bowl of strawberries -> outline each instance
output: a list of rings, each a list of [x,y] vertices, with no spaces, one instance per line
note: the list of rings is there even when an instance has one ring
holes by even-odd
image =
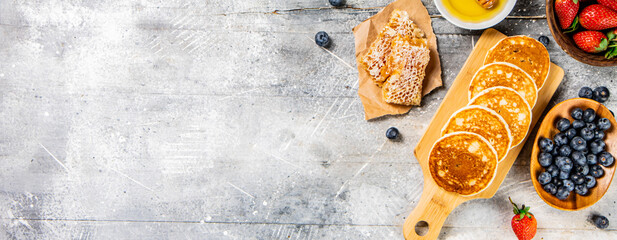
[[[549,27],[555,40],[565,52],[578,61],[591,65],[598,66],[617,66],[617,0],[546,0],[546,14]]]

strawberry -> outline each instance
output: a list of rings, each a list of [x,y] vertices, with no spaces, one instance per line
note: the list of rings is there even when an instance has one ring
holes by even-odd
[[[606,50],[608,46],[608,40],[606,36],[602,32],[594,31],[583,31],[576,33],[573,37],[574,41],[579,48],[586,52],[593,53],[598,53]]]
[[[511,221],[511,225],[513,230],[515,234],[519,240],[528,240],[533,239],[536,233],[537,229],[537,222],[535,216],[529,212],[530,207],[524,205],[524,203],[520,209],[513,201],[510,197],[509,199],[513,206],[514,215]]]
[[[598,0],[597,2],[602,5],[607,7],[613,10],[613,11],[617,11],[617,0]]]
[[[617,12],[616,12],[605,6],[598,4],[590,5],[583,9],[579,15],[579,20],[582,27],[589,30],[602,30],[617,27]]]
[[[579,9],[579,0],[556,0],[555,3],[555,11],[557,15],[560,25],[562,29],[566,29],[571,26],[573,21],[577,14]]]

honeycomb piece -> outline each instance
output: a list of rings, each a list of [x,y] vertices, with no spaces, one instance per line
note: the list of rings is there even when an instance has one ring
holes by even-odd
[[[430,58],[430,51],[427,46],[425,39],[398,36],[393,39],[391,47],[392,51],[387,60],[384,72],[390,75],[382,87],[382,96],[385,102],[404,105],[420,105],[422,94],[422,86],[425,75],[425,70]]]
[[[389,77],[388,72],[383,69],[385,67],[387,59],[391,51],[391,42],[397,35],[406,36],[413,38],[417,38],[426,39],[424,32],[410,19],[407,12],[396,9],[392,13],[389,21],[379,34],[375,41],[372,42],[368,52],[362,57],[360,61],[371,77],[376,84],[381,87],[384,81]]]

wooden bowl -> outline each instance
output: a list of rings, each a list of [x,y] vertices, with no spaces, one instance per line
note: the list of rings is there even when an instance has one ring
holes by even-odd
[[[612,125],[610,129],[605,131],[606,135],[604,140],[607,146],[606,151],[617,157],[617,123],[607,107],[597,102],[589,99],[579,98],[575,98],[561,102],[551,109],[545,117],[538,131],[533,147],[530,166],[530,171],[533,184],[536,191],[541,198],[548,204],[553,207],[561,210],[574,211],[583,209],[592,205],[602,198],[610,185],[615,171],[615,164],[608,168],[603,166],[605,173],[601,178],[597,179],[597,185],[593,188],[591,188],[587,196],[581,196],[572,192],[566,200],[562,201],[544,190],[536,177],[545,170],[540,166],[537,160],[540,150],[537,143],[541,137],[550,138],[552,139],[559,131],[554,127],[556,122],[563,117],[567,118],[571,121],[573,120],[569,113],[575,108],[578,107],[584,110],[588,108],[594,109],[599,117],[608,118]]]
[[[554,10],[554,6],[555,0],[546,0],[546,15],[549,27],[552,34],[555,40],[562,49],[569,55],[573,58],[583,63],[595,66],[599,66],[603,67],[610,66],[617,66],[617,58],[611,59],[606,59],[603,54],[594,54],[588,53],[578,48],[574,42],[572,38],[571,34],[564,34],[559,25],[557,17]],[[583,7],[581,5],[581,10]]]

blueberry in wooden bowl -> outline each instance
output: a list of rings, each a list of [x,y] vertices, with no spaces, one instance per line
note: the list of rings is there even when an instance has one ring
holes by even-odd
[[[610,110],[600,103],[591,99],[575,98],[559,103],[549,111],[540,125],[534,144],[531,157],[530,170],[533,185],[539,196],[549,205],[560,210],[575,211],[586,208],[594,204],[603,197],[611,183],[615,170],[614,156],[617,156],[617,123]],[[573,129],[572,124],[565,123],[583,119],[587,121],[585,127],[577,129],[574,137],[570,138],[566,137],[564,132]],[[601,130],[603,134],[584,135],[590,132],[590,128]],[[587,117],[580,115],[581,111],[585,113]],[[558,130],[558,126],[562,131]]]

